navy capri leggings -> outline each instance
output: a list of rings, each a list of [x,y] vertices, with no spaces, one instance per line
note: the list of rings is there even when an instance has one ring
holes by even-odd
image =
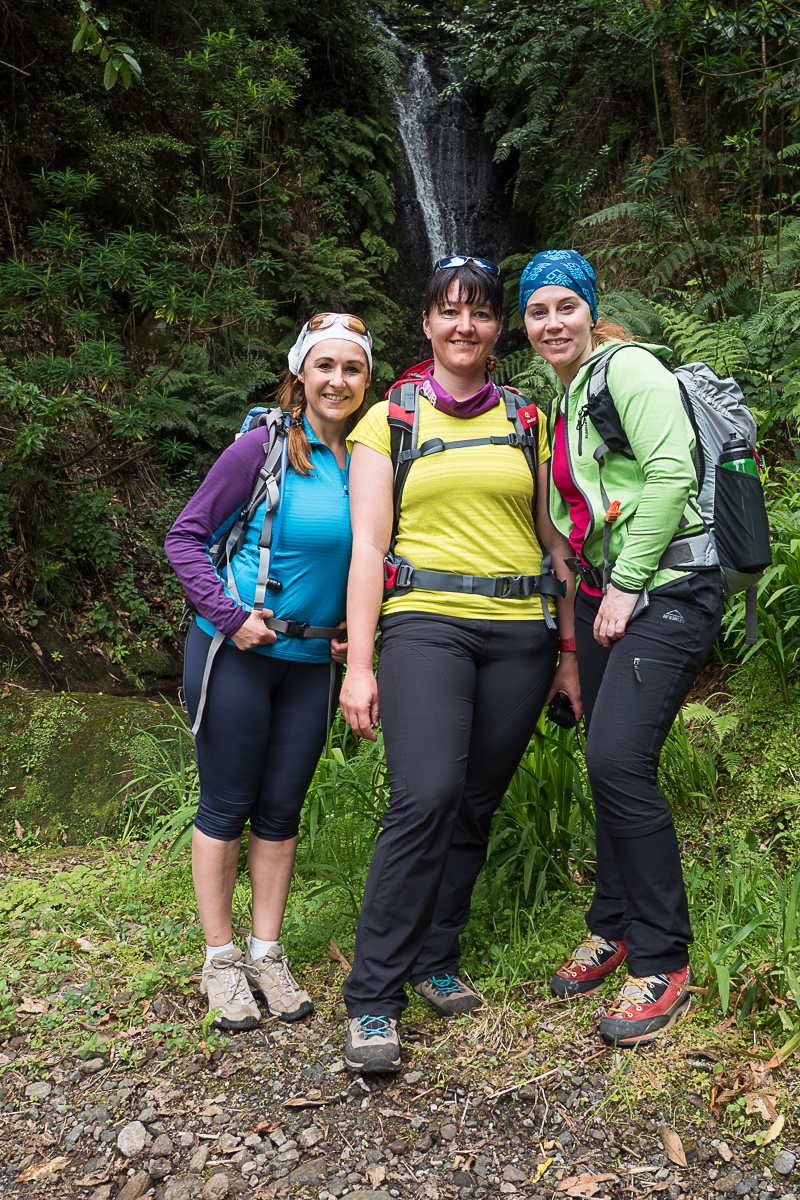
[[[330,679],[330,665],[278,659],[225,644],[219,649],[211,672],[203,718],[195,743],[201,792],[194,826],[211,838],[226,841],[239,839],[249,818],[253,834],[265,840],[284,841],[297,836],[301,808],[325,743]],[[184,693],[190,720],[194,721],[210,639],[193,621],[187,634],[184,668]]]

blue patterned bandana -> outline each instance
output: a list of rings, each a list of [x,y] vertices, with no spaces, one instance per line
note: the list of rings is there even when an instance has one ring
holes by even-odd
[[[521,277],[519,298],[520,312],[524,319],[525,308],[532,293],[541,287],[552,285],[565,287],[575,292],[589,304],[593,321],[597,319],[598,313],[595,290],[596,279],[592,266],[575,250],[553,250],[539,253],[526,266]]]

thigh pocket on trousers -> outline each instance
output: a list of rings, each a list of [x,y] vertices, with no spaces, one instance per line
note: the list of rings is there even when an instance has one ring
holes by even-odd
[[[685,660],[679,661],[641,655],[633,651],[626,651],[619,662],[616,683],[614,716],[616,740],[619,747],[646,757],[661,747],[679,707],[696,673],[696,667]]]

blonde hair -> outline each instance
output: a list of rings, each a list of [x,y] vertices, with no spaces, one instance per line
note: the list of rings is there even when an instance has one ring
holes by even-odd
[[[288,438],[288,460],[298,474],[308,475],[311,468],[311,448],[304,428],[303,415],[306,411],[307,403],[302,381],[287,369],[283,374],[276,397],[281,408],[291,413],[291,417]],[[364,410],[364,401],[348,419],[348,432],[358,422]]]

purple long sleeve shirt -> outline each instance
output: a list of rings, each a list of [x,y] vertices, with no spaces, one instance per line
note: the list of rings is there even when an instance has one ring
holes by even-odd
[[[165,539],[165,550],[187,596],[198,612],[229,638],[237,632],[250,614],[227,595],[208,554],[208,548],[213,535],[234,515],[238,513],[250,497],[258,474],[264,463],[269,440],[267,431],[262,426],[244,434],[222,453],[178,517]]]

